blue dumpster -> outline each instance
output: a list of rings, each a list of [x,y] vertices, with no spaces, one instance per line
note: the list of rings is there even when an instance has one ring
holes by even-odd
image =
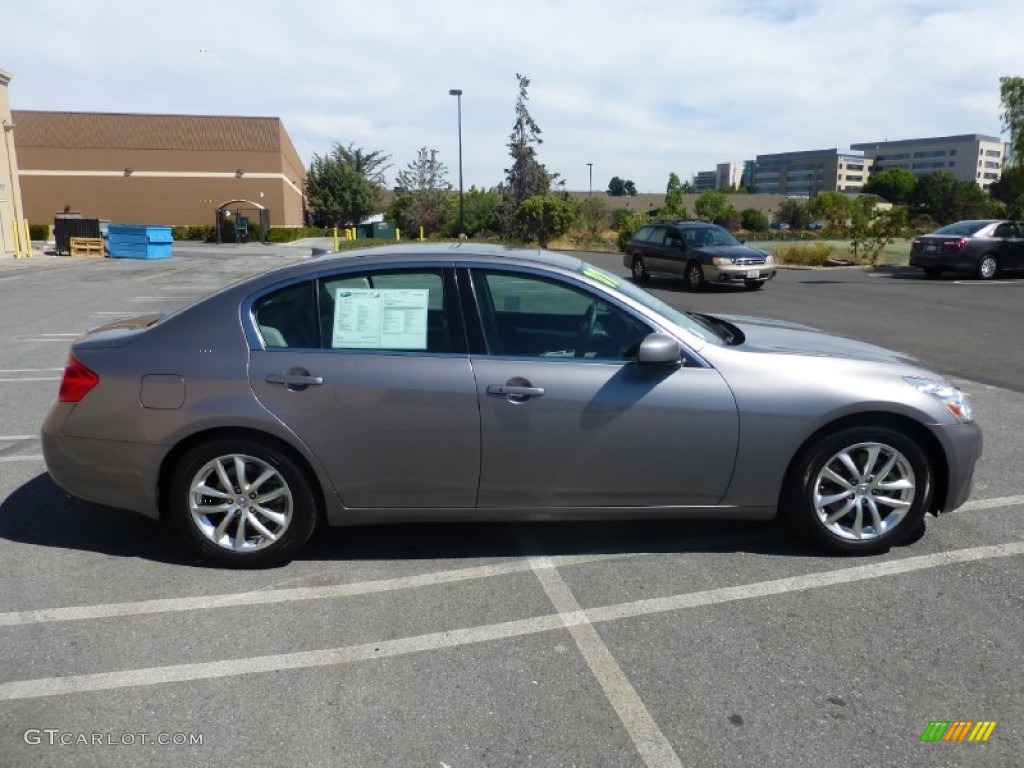
[[[172,254],[173,237],[168,226],[110,224],[108,228],[108,246],[109,255],[114,258],[155,259],[169,258]]]

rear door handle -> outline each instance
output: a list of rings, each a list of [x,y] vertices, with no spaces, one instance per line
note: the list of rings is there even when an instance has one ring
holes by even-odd
[[[266,378],[266,383],[283,385],[290,390],[297,391],[301,391],[312,385],[323,385],[324,379],[319,376],[314,376],[307,373],[289,372],[282,374],[268,374]]]

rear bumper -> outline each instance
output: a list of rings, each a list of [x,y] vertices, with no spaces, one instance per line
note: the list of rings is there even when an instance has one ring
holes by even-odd
[[[965,258],[956,253],[922,253],[911,251],[909,265],[913,267],[926,268],[937,268],[952,271],[970,273],[977,269],[977,260],[972,257]]]
[[[154,519],[160,518],[157,497],[157,479],[160,464],[166,452],[166,447],[68,436],[60,433],[59,429],[70,407],[59,402],[51,411],[43,427],[41,437],[43,454],[49,474],[56,484],[69,495],[90,502],[133,511]]]

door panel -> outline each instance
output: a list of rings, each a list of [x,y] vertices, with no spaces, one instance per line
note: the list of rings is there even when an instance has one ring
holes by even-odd
[[[473,358],[481,409],[481,472],[479,506],[483,508],[648,507],[716,504],[725,493],[734,465],[738,435],[738,422],[734,398],[718,372],[707,368],[665,368],[634,363],[604,363],[568,360],[507,360]]]
[[[346,351],[280,349],[251,352],[250,383],[258,400],[298,435],[320,459],[345,505],[351,508],[395,507],[406,508],[471,507],[475,504],[479,471],[479,415],[476,389],[468,357],[403,354],[363,354]],[[320,378],[322,383],[303,384],[311,379],[296,376]]]

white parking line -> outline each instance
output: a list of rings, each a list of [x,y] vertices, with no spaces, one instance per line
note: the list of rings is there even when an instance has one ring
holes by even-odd
[[[8,462],[31,461],[40,461],[44,459],[43,455],[40,454],[36,455],[14,456],[4,457],[0,457],[0,462]]]
[[[40,435],[13,435],[9,436],[0,436],[0,442],[8,442],[28,440],[36,440],[40,439]]]
[[[681,768],[681,761],[609,649],[586,616],[574,595],[532,532],[527,531],[520,534],[521,546],[533,571],[587,664],[597,680],[646,765],[652,768]],[[570,620],[568,616],[576,618],[582,615],[583,621]]]
[[[1024,495],[1015,495],[1017,496],[1000,497],[987,499],[971,500],[967,502],[952,513],[954,514],[963,511],[970,511],[1024,505]]]
[[[336,665],[542,633],[588,623],[611,621],[651,614],[857,582],[939,567],[1020,555],[1024,555],[1024,542],[1012,542],[890,561],[762,582],[550,615],[351,646],[304,652],[278,654],[213,662],[203,662],[0,683],[0,700],[32,699],[88,691],[107,690],[245,675],[258,673]]]
[[[65,369],[62,367],[55,367],[53,368],[42,368],[20,369],[0,369],[0,375],[15,373],[30,373],[53,372],[60,372]]]
[[[60,381],[62,377],[17,377],[15,378],[0,378],[0,382],[28,382],[51,381]]]

